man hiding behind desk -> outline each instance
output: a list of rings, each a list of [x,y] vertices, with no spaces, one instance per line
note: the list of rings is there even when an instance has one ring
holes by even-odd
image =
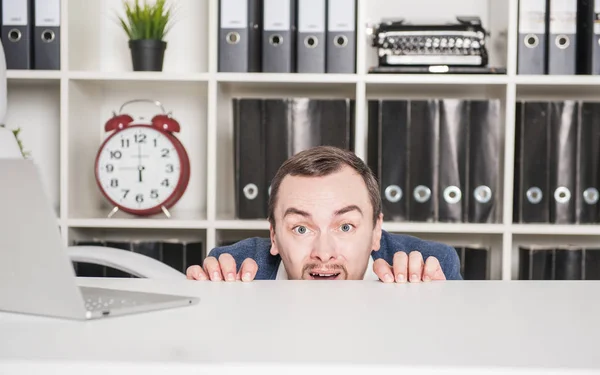
[[[187,278],[194,280],[228,281],[275,280],[357,280],[372,279],[387,282],[415,282],[439,280],[461,280],[459,258],[453,247],[439,243],[420,239],[407,235],[391,234],[381,229],[383,217],[378,182],[369,167],[352,152],[328,146],[320,146],[298,153],[283,163],[272,182],[269,206],[270,238],[250,238],[229,246],[219,247],[212,250],[202,266],[196,265],[187,268]]]

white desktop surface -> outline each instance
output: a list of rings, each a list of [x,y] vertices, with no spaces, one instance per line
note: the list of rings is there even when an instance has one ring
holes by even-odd
[[[263,374],[325,373],[330,374],[373,374],[377,371],[414,374],[455,374],[508,373],[514,374],[600,372],[600,282],[563,282],[453,281],[422,284],[387,284],[371,281],[257,281],[250,283],[221,283],[189,281],[162,281],[143,279],[79,279],[80,285],[112,287],[140,291],[169,292],[200,297],[202,301],[196,306],[83,322],[0,312],[0,374],[32,373],[89,374]]]

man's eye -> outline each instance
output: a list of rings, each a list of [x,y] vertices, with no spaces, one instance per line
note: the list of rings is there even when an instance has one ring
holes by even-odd
[[[304,226],[298,226],[293,229],[296,233],[303,235],[301,234],[306,234],[308,231],[308,229]]]
[[[348,232],[352,230],[353,226],[350,224],[344,224],[339,228],[344,232]]]

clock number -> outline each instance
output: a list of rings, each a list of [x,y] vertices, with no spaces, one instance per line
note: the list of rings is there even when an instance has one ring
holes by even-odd
[[[155,137],[154,142],[154,147],[157,147],[157,140]]]
[[[118,151],[111,151],[110,154],[111,159],[121,159],[122,155],[122,153],[121,152],[117,150]]]
[[[164,179],[161,184],[163,186],[168,187],[169,185],[169,179]]]
[[[165,148],[166,149],[162,149],[162,157],[168,157],[169,153],[169,150]]]
[[[151,198],[156,199],[159,197],[158,190],[154,189],[152,190],[151,191]]]
[[[106,164],[106,168],[107,172],[111,173],[112,172],[114,171],[114,166],[112,164],[108,164],[107,166]]]
[[[130,146],[130,142],[129,139],[121,139],[121,147],[124,148],[128,148]]]
[[[168,164],[167,167],[167,173],[172,173],[174,172],[174,168],[173,164]]]
[[[135,142],[138,143],[146,143],[146,134],[136,134],[135,137]]]
[[[129,189],[124,189],[122,190],[124,193],[123,198],[126,198],[128,194],[130,191]]]
[[[135,200],[136,198],[136,202],[141,203],[145,200],[144,199],[142,194],[137,194]]]
[[[111,187],[118,187],[118,179],[111,179],[111,184],[110,182]]]

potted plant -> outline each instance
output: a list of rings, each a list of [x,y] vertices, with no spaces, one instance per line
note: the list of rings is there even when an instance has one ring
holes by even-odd
[[[129,38],[129,47],[131,52],[133,67],[133,71],[162,71],[164,56],[167,45],[164,38],[172,26],[172,10],[166,4],[166,0],[157,0],[152,4],[148,4],[147,0],[141,5],[139,0],[130,1],[126,0],[124,2],[125,13],[124,17],[119,16],[120,23]]]

